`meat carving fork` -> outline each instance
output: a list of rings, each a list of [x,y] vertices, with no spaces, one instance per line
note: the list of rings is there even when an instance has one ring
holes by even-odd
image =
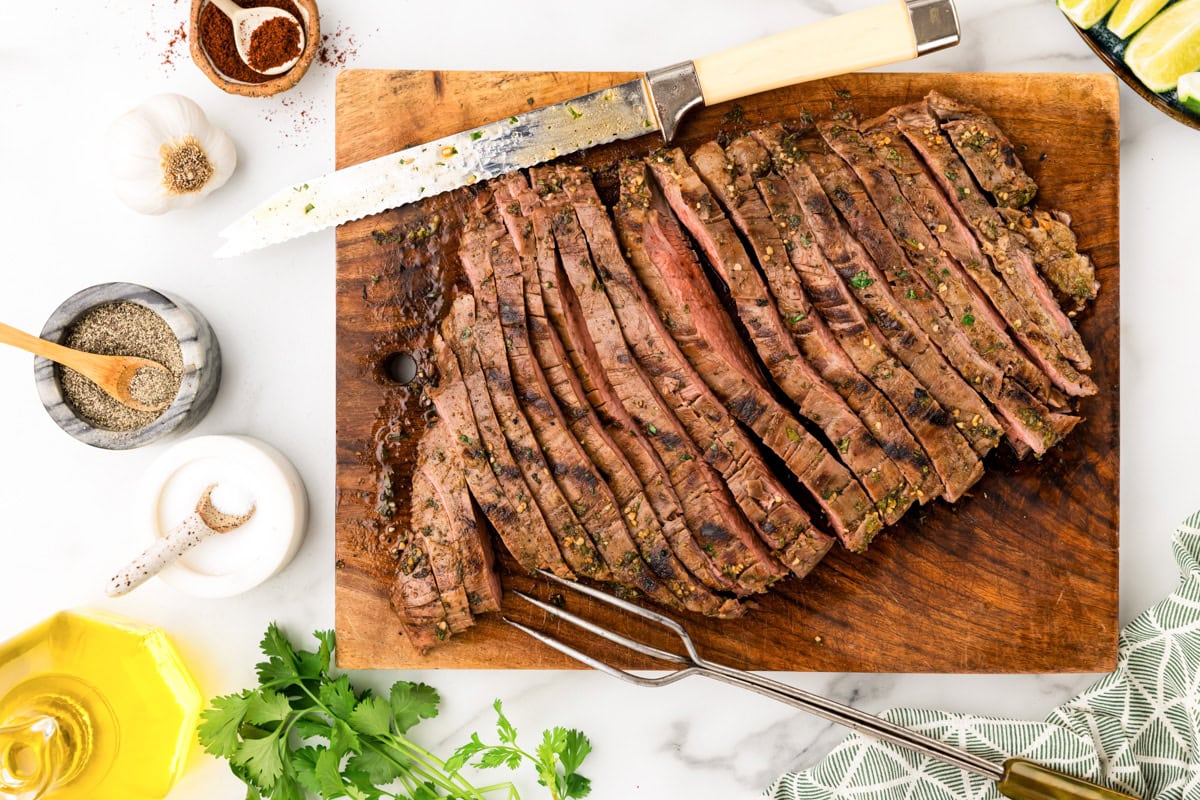
[[[685,628],[673,619],[587,586],[541,571],[544,578],[671,631],[682,642],[686,655],[669,652],[614,632],[570,612],[520,592],[515,595],[553,617],[633,651],[680,667],[656,677],[640,675],[612,666],[539,631],[505,617],[505,622],[557,651],[616,678],[644,687],[663,687],[692,675],[699,675],[761,694],[851,729],[863,735],[899,745],[995,782],[1000,793],[1014,800],[1138,800],[1133,796],[1088,782],[1022,758],[1009,758],[1001,766],[948,744],[829,699],[755,674],[703,659]]]

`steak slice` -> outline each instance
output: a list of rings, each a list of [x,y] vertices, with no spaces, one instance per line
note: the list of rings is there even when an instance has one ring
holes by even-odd
[[[1096,278],[1094,266],[1088,256],[1078,252],[1076,236],[1070,228],[1071,217],[1063,212],[1032,209],[1021,210],[1001,208],[1000,213],[1012,232],[1026,239],[1039,272],[1062,295],[1073,303],[1075,312],[1083,310],[1089,300],[1095,299],[1099,290],[1099,283]]]
[[[1055,345],[1064,356],[1083,371],[1091,367],[1091,359],[1072,324],[1035,268],[1032,256],[1022,242],[1011,236],[997,210],[992,207],[975,183],[962,159],[957,155],[924,104],[914,104],[893,109],[888,113],[896,119],[899,129],[922,157],[959,215],[969,224],[983,250],[1032,320],[1041,329],[1052,335]]]
[[[528,488],[508,449],[478,370],[472,369],[470,379],[464,374],[454,351],[444,338],[442,332],[434,335],[433,347],[439,373],[439,384],[427,391],[454,445],[470,493],[499,535],[506,548],[523,568],[531,572],[544,568],[564,578],[570,578],[574,575],[563,560],[557,544],[538,506],[530,498]],[[449,326],[443,322],[443,332]]]
[[[548,202],[542,213],[549,213],[560,258],[558,273],[550,275],[541,274],[544,300],[553,318],[557,305],[568,325],[559,333],[572,348],[583,355],[588,375],[604,374],[634,425],[646,435],[676,482],[676,475],[695,470],[701,481],[675,484],[686,513],[696,502],[712,509],[700,516],[700,528],[688,520],[692,530],[721,565],[723,572],[737,581],[740,592],[761,592],[784,574],[737,507],[720,476],[705,458],[709,443],[694,443],[665,400],[658,394],[624,342],[606,296],[595,276],[577,285],[565,274],[568,267],[573,271],[592,268],[587,243],[571,209],[560,204],[551,209]]]
[[[450,634],[463,632],[473,626],[474,620],[463,584],[462,562],[450,519],[440,497],[422,468],[418,467],[412,478],[411,492],[413,536],[409,539],[408,546],[401,555],[401,562],[407,566],[409,557],[414,556],[412,564],[426,564],[443,608],[443,618]],[[423,566],[409,571],[403,566],[400,571],[409,582],[423,574]],[[423,588],[420,593],[423,597],[427,590]]]
[[[905,298],[914,318],[924,311],[923,324],[955,332],[971,350],[964,354],[960,348],[943,347],[944,354],[963,376],[974,375],[971,385],[999,412],[1005,431],[1020,453],[1028,449],[1041,456],[1076,425],[1079,418],[1055,414],[1020,386],[1011,386],[1010,374],[1019,375],[1025,386],[1046,376],[1029,361],[1006,333],[1005,325],[956,264],[945,253],[905,199],[897,183],[857,130],[821,123],[817,126],[826,142],[855,171],[894,238],[884,243],[877,259],[907,259],[909,269],[901,269],[891,284],[896,296]],[[995,380],[983,377],[985,369],[994,372]]]
[[[978,358],[968,342],[954,330],[932,304],[937,298],[924,293],[909,297],[908,289],[920,282],[911,275],[911,267],[853,171],[815,135],[791,141],[789,147],[804,158],[830,201],[839,210],[852,236],[852,249],[858,251],[869,278],[878,282],[871,290],[859,294],[875,303],[871,310],[877,321],[888,316],[900,324],[899,329],[881,325],[894,352],[948,412],[958,412],[954,419],[973,421],[959,430],[981,457],[1000,443],[1001,427],[974,386],[976,382],[997,377],[992,366]],[[908,284],[904,292],[892,292],[892,281],[899,286]],[[857,272],[846,280],[863,277]],[[914,348],[908,337],[916,339]]]
[[[675,410],[693,440],[715,443],[703,455],[721,473],[739,505],[778,559],[799,578],[807,574],[832,546],[834,540],[814,527],[810,518],[763,461],[760,452],[678,348],[652,307],[626,262],[610,219],[589,178],[578,168],[557,167],[556,174],[573,207],[592,254],[595,277],[601,282],[626,342],[662,396]],[[853,532],[867,524],[864,512],[870,512],[876,528],[881,527],[864,492],[838,464],[842,479],[838,484],[847,495],[858,494],[859,510],[847,505]],[[814,455],[825,455],[824,449],[809,436]],[[578,278],[568,269],[571,280],[580,281],[587,277],[581,266]],[[840,503],[834,513],[842,511]]]
[[[1007,324],[1013,336],[1020,342],[1054,387],[1070,395],[1092,394],[1096,390],[1087,377],[1065,359],[1046,332],[1038,325],[982,252],[972,230],[956,212],[900,130],[895,119],[885,116],[866,124],[867,138],[877,154],[896,178],[901,192],[929,230],[933,232],[943,250],[959,263],[965,273],[989,299]],[[1041,380],[1027,375],[1018,377],[1035,395],[1053,407],[1062,408],[1067,402]]]
[[[476,289],[477,305],[498,307],[489,330],[483,314],[479,314],[480,335],[494,336],[507,350],[513,383],[519,401],[564,494],[580,507],[591,506],[587,519],[580,515],[616,578],[664,604],[710,615],[721,614],[726,602],[697,584],[674,556],[639,485],[630,472],[619,470],[625,459],[611,451],[598,452],[595,459],[575,437],[531,351],[525,319],[523,262],[494,206],[494,196],[480,196],[480,209],[489,226],[478,232],[499,237],[495,246],[490,248],[492,275],[473,273],[469,276]],[[608,470],[602,475],[598,464],[604,464]]]
[[[497,386],[495,371],[489,374],[476,350],[474,299],[467,294],[455,300],[447,318],[448,326],[444,334],[458,357],[468,391],[474,403],[476,394],[482,392],[493,408],[495,420],[509,451],[509,460],[516,468],[516,475],[524,480],[525,494],[521,502],[538,506],[564,560],[573,572],[598,580],[605,580],[611,577],[610,571],[600,558],[593,543],[555,482],[524,416],[516,406],[510,382]],[[476,420],[481,418],[476,404]]]
[[[453,541],[463,588],[472,614],[500,611],[501,590],[487,528],[471,500],[465,476],[466,469],[460,452],[452,443],[447,424],[443,422],[428,430],[419,444],[418,468],[434,491],[433,497],[439,502],[450,523],[447,531]],[[431,549],[430,554],[436,569],[436,560]],[[439,590],[442,584],[439,575]]]
[[[772,395],[729,316],[725,313],[681,227],[659,193],[655,191],[643,161],[627,161],[620,166],[621,198],[614,211],[618,231],[636,277],[627,270],[610,281],[630,285],[663,335],[672,338],[698,374],[735,416],[780,457],[823,507],[841,541],[868,541],[882,524],[880,517],[888,521],[902,513],[901,500],[911,506],[905,481],[890,460],[883,456],[870,484],[880,488],[889,479],[900,500],[881,492],[878,512],[871,512],[871,502],[853,477],[824,446],[805,433],[803,425]],[[856,528],[844,521],[861,520]]]
[[[942,494],[948,499],[958,499],[982,474],[982,462],[963,434],[974,429],[979,440],[996,433],[986,408],[980,414],[965,403],[946,406],[941,397],[960,398],[965,390],[977,398],[948,365],[931,357],[936,351],[896,305],[875,265],[839,221],[814,172],[803,159],[794,157],[784,147],[781,129],[757,131],[754,137],[768,150],[796,202],[812,248],[793,249],[793,261],[817,307],[826,315],[826,321],[842,335],[842,342],[863,369],[876,360],[881,367],[874,375],[906,421],[944,486]],[[909,384],[902,370],[890,369],[884,359],[889,348],[916,381]],[[857,341],[852,335],[861,325],[867,330]],[[788,196],[778,184],[774,201]]]
[[[883,468],[910,485],[902,490],[889,492],[882,507],[886,509],[885,522],[895,522],[918,498],[931,499],[942,492],[942,484],[933,473],[927,457],[903,424],[897,424],[896,410],[884,395],[867,379],[819,314],[814,314],[795,271],[788,262],[793,243],[784,239],[763,199],[759,197],[749,171],[741,171],[717,143],[707,143],[691,156],[695,169],[747,239],[766,278],[766,286],[756,269],[728,275],[738,287],[732,294],[749,306],[745,312],[750,314],[774,304],[806,362],[856,411],[870,435]],[[730,144],[730,152],[747,145],[765,154],[760,147],[748,138]],[[834,446],[848,457],[849,441],[837,439]],[[880,492],[888,485],[869,478],[864,481],[869,492],[874,484]],[[740,258],[735,247],[731,252],[734,258]]]
[[[527,323],[535,356],[573,432],[603,472],[607,463],[616,475],[622,468],[616,456],[634,473],[675,554],[688,570],[706,586],[716,589],[732,589],[736,584],[725,576],[688,530],[685,515],[665,467],[653,449],[632,423],[606,414],[602,420],[588,400],[588,392],[570,363],[567,349],[547,319],[540,283],[538,263],[546,263],[549,275],[557,269],[557,254],[547,215],[528,216],[539,201],[519,172],[501,180],[496,197],[507,200],[500,205],[508,227],[522,257]],[[600,398],[604,393],[593,387],[592,396]],[[735,614],[730,600],[729,614]],[[639,508],[639,519],[646,510]]]
[[[834,388],[827,384],[802,355],[777,310],[766,295],[755,267],[717,203],[679,149],[654,155],[648,163],[667,203],[694,238],[731,293],[739,316],[759,356],[777,385],[796,405],[802,417],[821,430],[834,447],[848,457],[847,462],[863,485],[870,486],[884,476],[885,455],[872,436]],[[883,496],[885,512],[889,507],[888,495],[900,506],[908,503],[897,481],[877,487]]]
[[[419,494],[420,473],[416,472],[411,495],[411,526],[399,539],[397,546],[400,552],[395,579],[390,589],[391,603],[409,640],[423,654],[438,643],[448,638],[452,632],[447,616],[447,608],[439,591],[421,530],[439,523],[433,509],[424,503],[425,495]]]
[[[1031,203],[1038,191],[1037,185],[1025,171],[1010,140],[993,120],[979,109],[933,91],[925,97],[925,104],[931,114],[938,120],[957,151],[983,189],[991,193],[1000,207],[1021,208]]]

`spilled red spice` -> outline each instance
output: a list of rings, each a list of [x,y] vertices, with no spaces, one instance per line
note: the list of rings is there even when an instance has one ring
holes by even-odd
[[[186,52],[187,30],[186,23],[180,23],[176,28],[163,32],[169,37],[160,54],[161,66],[175,67],[175,59],[181,57]],[[147,32],[147,37],[153,40],[153,35]]]
[[[245,83],[258,84],[276,77],[264,75],[254,70],[242,60],[238,52],[232,22],[218,9],[210,3],[202,9],[199,20],[200,40],[215,68],[227,78]],[[242,8],[272,7],[279,8],[291,14],[298,20],[304,19],[297,7],[291,0],[234,0]]]
[[[301,30],[299,25],[283,17],[277,17],[268,20],[254,29],[250,37],[250,45],[248,49],[248,62],[255,71],[264,72],[279,67],[298,57],[301,50]]]
[[[321,45],[317,54],[317,60],[322,66],[337,67],[344,66],[358,55],[357,41],[353,34],[343,26],[339,25],[335,32],[324,34],[321,38]]]

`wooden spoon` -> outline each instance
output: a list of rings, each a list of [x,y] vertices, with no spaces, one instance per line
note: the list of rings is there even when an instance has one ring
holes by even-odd
[[[154,405],[148,405],[131,396],[130,385],[136,375],[142,370],[157,370],[169,372],[164,366],[152,360],[131,356],[97,355],[69,348],[31,335],[0,322],[0,344],[8,344],[42,357],[74,370],[90,380],[123,405],[139,411],[158,412],[165,410],[170,404],[170,400]]]
[[[305,33],[303,25],[291,14],[281,9],[270,7],[263,7],[244,9],[231,0],[208,0],[229,18],[233,26],[236,47],[241,60],[257,72],[266,75],[278,75],[288,71],[296,64],[305,48]],[[252,36],[255,30],[270,19],[285,18],[298,27],[300,34],[300,46],[296,57],[275,67],[264,70],[259,70],[251,65],[249,55]]]

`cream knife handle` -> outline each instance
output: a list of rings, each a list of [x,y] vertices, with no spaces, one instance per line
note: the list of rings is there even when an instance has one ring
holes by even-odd
[[[883,4],[828,19],[695,60],[694,67],[705,105],[711,105],[794,84],[912,59],[921,54],[958,43],[958,26],[952,0],[890,0]]]

